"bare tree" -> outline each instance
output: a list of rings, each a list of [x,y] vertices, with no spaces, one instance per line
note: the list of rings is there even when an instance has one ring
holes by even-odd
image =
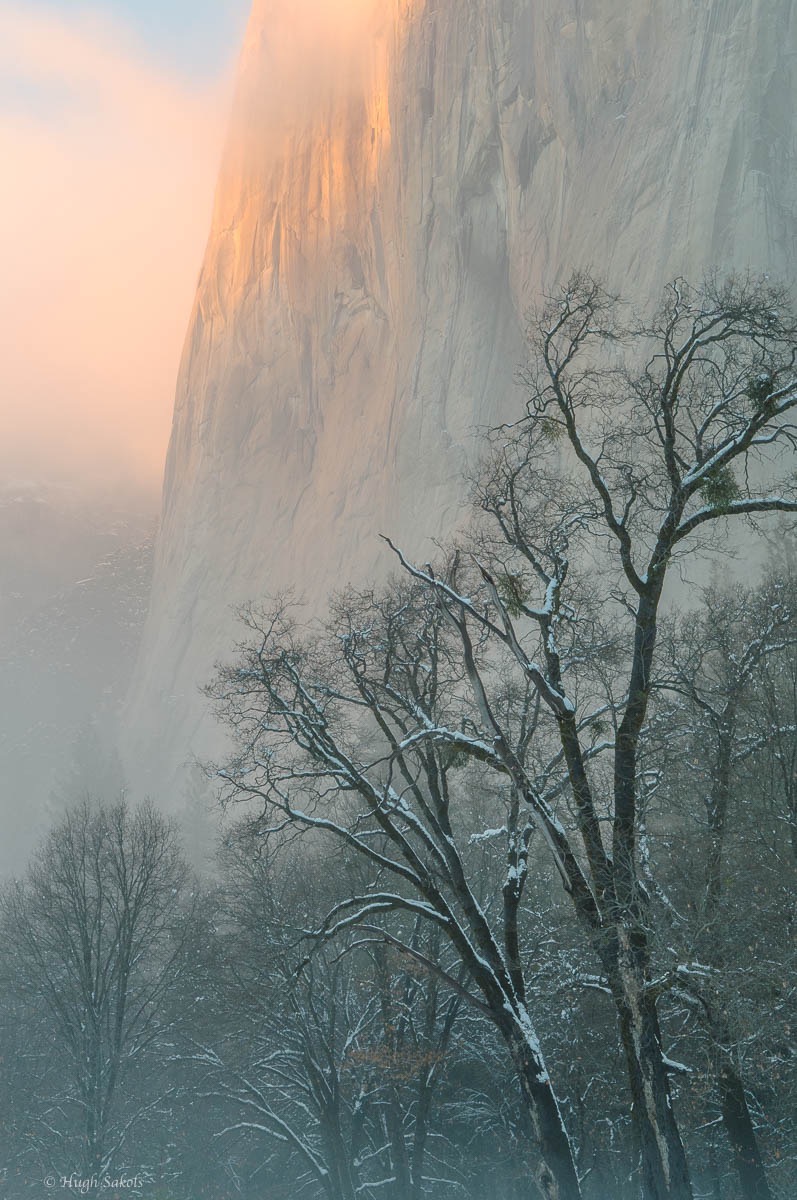
[[[696,770],[692,773],[703,803],[709,835],[705,864],[702,916],[710,930],[715,920],[723,886],[724,847],[731,807],[744,763],[759,764],[773,752],[781,776],[788,773],[793,748],[797,707],[787,692],[776,699],[776,680],[785,678],[797,648],[796,590],[793,579],[769,575],[756,589],[740,585],[708,588],[702,593],[700,610],[682,620],[675,638],[665,642],[668,664],[655,685],[687,701],[686,715]],[[790,825],[788,806],[785,818]]]
[[[348,595],[340,601],[328,638],[302,643],[285,606],[248,618],[252,641],[239,664],[221,673],[214,690],[219,709],[239,738],[240,756],[222,772],[232,795],[263,801],[262,835],[280,838],[291,827],[328,834],[368,861],[376,875],[366,888],[335,905],[316,931],[320,937],[339,936],[351,927],[389,946],[446,983],[454,993],[486,1014],[497,1028],[512,1056],[539,1151],[529,1148],[530,1168],[544,1196],[565,1200],[581,1195],[572,1152],[529,1010],[526,972],[518,954],[518,914],[527,876],[529,826],[515,792],[498,800],[504,854],[485,878],[481,856],[469,865],[471,838],[485,831],[466,798],[469,788],[461,774],[461,749],[480,751],[480,744],[455,731],[468,720],[471,704],[462,666],[450,653],[451,635],[435,596],[405,585],[381,597]],[[455,956],[450,966],[432,960],[405,937],[377,925],[390,912],[432,923]],[[427,737],[427,728],[441,729],[445,737]]]
[[[160,1095],[140,1098],[131,1112],[123,1105],[124,1088],[141,1060],[166,1031],[165,1002],[186,960],[191,925],[180,908],[189,876],[172,827],[148,803],[132,810],[124,800],[107,806],[87,800],[68,811],[44,840],[24,878],[4,891],[0,905],[1,936],[13,968],[14,991],[44,1010],[50,1050],[64,1065],[66,1081],[48,1100],[49,1150],[57,1133],[59,1152],[66,1160],[74,1123],[78,1154],[68,1168],[82,1168],[87,1175],[101,1174],[120,1153],[135,1122],[159,1101]]]
[[[701,972],[673,977],[679,997],[690,1002],[704,1024],[722,1123],[745,1200],[767,1200],[771,1195],[745,1081],[729,998],[743,994],[748,1013],[754,1004],[749,975],[772,976],[763,924],[774,921],[775,938],[781,939],[786,927],[766,886],[773,873],[779,882],[774,895],[787,884],[788,860],[755,834],[772,809],[756,777],[772,761],[775,770],[764,770],[765,780],[781,782],[784,755],[793,749],[797,713],[786,689],[773,705],[773,681],[789,675],[797,646],[796,582],[788,573],[768,571],[756,588],[733,583],[704,589],[700,609],[680,617],[664,640],[665,664],[656,686],[678,701],[653,719],[666,722],[672,754],[680,756],[680,770],[671,770],[669,819],[690,829],[690,849],[672,883],[688,900],[675,915],[671,937],[687,942],[689,954],[703,965]],[[744,975],[740,977],[740,947],[757,941],[763,962],[756,968],[743,952]]]
[[[761,746],[761,753],[750,756],[758,770],[765,770],[769,781],[768,790],[776,810],[776,820],[787,827],[793,863],[797,867],[797,651],[792,645],[791,652],[762,660],[760,676],[758,680],[759,716],[767,735]],[[797,607],[794,597],[791,604]]]
[[[641,1190],[646,1200],[688,1200],[694,1194],[671,1089],[671,1072],[660,1023],[653,912],[640,850],[641,802],[647,786],[644,739],[656,669],[660,612],[671,566],[717,546],[729,520],[797,511],[790,459],[795,433],[789,416],[797,404],[797,331],[783,294],[761,281],[710,282],[698,293],[679,280],[668,288],[663,309],[653,320],[623,327],[621,305],[591,279],[577,275],[545,309],[532,330],[526,413],[515,424],[499,430],[476,490],[486,521],[471,553],[459,552],[441,569],[416,566],[393,547],[415,587],[341,599],[326,631],[303,636],[282,607],[249,617],[250,640],[239,663],[220,674],[214,694],[237,739],[239,754],[223,773],[231,795],[263,801],[263,830],[313,829],[341,839],[394,884],[352,897],[330,914],[320,934],[368,928],[375,914],[402,911],[436,923],[465,973],[467,997],[494,1021],[512,1056],[544,1165],[535,1173],[542,1195],[560,1200],[581,1195],[574,1157],[532,1019],[535,965],[524,956],[519,934],[533,832],[537,829],[594,955],[617,1014],[628,1080]],[[502,879],[469,870],[467,845],[491,830],[473,827],[474,797],[494,779],[496,833],[504,848]],[[455,991],[462,986],[438,965],[429,962]]]
[[[491,561],[480,568],[487,600],[478,604],[441,579],[400,559],[413,576],[435,591],[456,629],[482,721],[482,732],[544,826],[564,883],[585,926],[590,929],[618,1010],[640,1153],[644,1194],[654,1200],[692,1196],[689,1173],[672,1102],[651,971],[650,903],[639,869],[640,748],[654,677],[659,614],[670,567],[720,532],[729,519],[797,511],[797,496],[789,454],[795,442],[791,414],[797,403],[797,328],[782,291],[756,280],[710,281],[700,293],[675,280],[656,319],[622,328],[617,301],[591,279],[577,275],[542,313],[532,332],[526,417],[497,436],[495,453],[477,488],[480,501],[498,533]],[[554,720],[580,843],[563,832],[522,770],[490,698],[490,686],[473,645],[473,628],[508,649]],[[584,653],[595,655],[594,620],[569,582],[578,569],[602,581],[620,627],[624,669],[616,672],[610,695],[600,693],[598,672],[590,674]],[[583,734],[603,708],[612,712],[611,782],[594,777]],[[648,357],[641,369],[627,363],[634,353]],[[558,464],[551,466],[552,446],[562,445]],[[608,846],[601,830],[612,828]]]
[[[445,1186],[438,1167],[443,1160],[434,1102],[460,1005],[459,998],[441,990],[438,980],[409,975],[383,943],[358,944],[350,937],[334,947],[318,946],[307,935],[307,924],[327,910],[330,887],[319,864],[306,855],[300,865],[286,847],[273,855],[257,854],[257,843],[240,826],[225,852],[225,962],[219,997],[220,1021],[213,1039],[194,1047],[193,1061],[204,1071],[203,1093],[220,1103],[217,1138],[263,1144],[263,1155],[279,1153],[283,1174],[293,1175],[295,1190],[310,1190],[334,1200],[394,1195],[399,1200],[425,1195],[433,1170],[436,1195]],[[335,890],[361,866],[336,855]],[[418,929],[413,941],[427,951],[428,931]],[[256,1171],[267,1169],[256,1159]]]

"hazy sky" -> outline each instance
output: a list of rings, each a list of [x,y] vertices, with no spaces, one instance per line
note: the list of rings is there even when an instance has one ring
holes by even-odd
[[[115,19],[121,28],[126,27],[138,37],[148,56],[194,76],[215,76],[227,66],[230,57],[237,50],[246,16],[250,7],[250,0],[97,0],[81,4],[79,0],[23,0],[26,11],[38,11],[75,18],[81,11],[104,15],[106,19]]]
[[[152,481],[158,478],[168,432],[176,371],[205,240],[235,60],[250,0],[98,0],[92,5],[69,0],[0,0],[0,264],[0,482],[54,476],[62,479],[136,477]]]

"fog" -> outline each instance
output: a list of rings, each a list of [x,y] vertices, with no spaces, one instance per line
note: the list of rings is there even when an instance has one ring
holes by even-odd
[[[190,79],[163,63],[121,22],[88,8],[68,13],[0,0],[0,142],[5,186],[0,192],[0,251],[5,283],[0,301],[3,352],[0,358],[0,705],[10,714],[0,735],[2,842],[0,873],[13,869],[32,847],[66,778],[74,789],[98,786],[113,750],[116,717],[130,679],[146,612],[152,545],[177,372],[211,215],[215,182],[233,89],[233,61],[213,80]],[[263,24],[273,70],[259,91],[246,136],[270,145],[285,123],[323,103],[330,88],[354,86],[366,64],[367,32],[383,8],[374,0],[359,0],[342,8],[331,0],[274,1]],[[102,761],[92,775],[88,744]]]
[[[121,480],[157,493],[170,429],[175,379],[210,220],[215,180],[232,89],[232,62],[219,78],[201,84],[155,63],[127,27],[87,10],[77,17],[0,1],[0,152],[4,166],[4,186],[0,194],[0,250],[5,282],[0,303],[3,352],[0,362],[0,478],[14,483],[43,479],[92,488]],[[358,0],[343,7],[332,0],[274,1],[264,23],[272,69],[252,114],[251,135],[265,142],[279,135],[283,121],[320,104],[331,86],[353,86],[366,62],[367,36],[383,9],[375,0]]]
[[[208,223],[227,101],[228,77],[201,86],[153,65],[125,27],[89,15],[64,17],[17,3],[0,3],[0,71],[5,81],[0,94],[0,139],[4,184],[0,194],[0,257],[5,271],[0,313],[3,340],[0,381],[0,478],[39,478],[104,483],[121,477],[154,490],[158,487],[169,429],[175,376]]]
[[[102,1192],[174,1200],[652,1200],[784,1200],[797,1195],[796,898],[797,888],[797,477],[797,314],[767,276],[693,288],[676,280],[657,326],[582,272],[534,322],[516,414],[482,443],[486,462],[450,496],[474,492],[456,544],[438,542],[433,566],[398,553],[395,578],[338,590],[323,621],[291,594],[257,595],[200,696],[224,749],[214,766],[212,736],[198,736],[191,765],[180,720],[200,691],[163,667],[173,648],[202,647],[255,560],[293,552],[275,536],[301,449],[337,418],[334,470],[355,491],[378,473],[345,474],[342,463],[372,462],[364,410],[390,398],[370,358],[412,358],[418,434],[396,469],[427,507],[445,508],[424,443],[455,430],[458,351],[472,376],[499,356],[509,307],[495,303],[496,324],[471,323],[468,305],[500,299],[484,247],[509,245],[503,216],[475,237],[497,191],[492,112],[528,100],[519,86],[506,96],[496,30],[513,6],[495,0],[485,66],[471,72],[492,113],[486,136],[469,143],[471,73],[457,75],[461,46],[443,55],[435,93],[408,67],[406,92],[381,92],[386,10],[416,13],[414,0],[255,0],[228,160],[210,247],[195,312],[214,337],[192,354],[177,412],[204,398],[173,439],[213,472],[171,470],[170,485],[193,520],[179,532],[168,503],[157,556],[158,494],[180,349],[194,294],[231,90],[224,78],[200,87],[154,66],[121,26],[86,15],[68,20],[0,1],[0,147],[8,183],[0,198],[0,252],[5,269],[0,446],[0,1197]],[[311,275],[320,255],[314,224],[337,246],[340,214],[377,228],[380,192],[345,185],[391,139],[435,181],[418,210],[425,250],[408,248],[392,297],[419,296],[421,339],[446,351],[425,361],[414,338],[374,339],[359,316],[375,303],[364,271],[328,271],[340,294],[341,355],[316,307],[280,285],[277,336],[249,297],[267,292],[268,221]],[[329,546],[310,524],[289,527],[305,553],[325,554],[343,583],[342,542],[360,527],[319,488],[312,517],[327,503]],[[180,755],[186,785],[147,797],[127,787],[138,765],[155,763],[159,735]],[[302,382],[319,383],[310,422],[278,375],[291,316],[301,334]],[[145,626],[156,671],[139,688],[151,722],[137,743],[121,736]],[[371,74],[365,139],[343,133],[363,71]],[[327,402],[323,374],[336,372],[355,422]],[[288,178],[292,209],[264,186],[263,161]],[[396,172],[394,230],[414,220]],[[445,424],[428,421],[435,384],[443,383]],[[504,173],[533,201],[551,187]],[[430,157],[408,136],[429,119]],[[265,387],[233,386],[255,364]],[[257,426],[287,398],[288,420]],[[434,231],[457,208],[451,240]],[[518,156],[529,157],[530,104]],[[564,187],[551,208],[564,224]]]
[[[147,602],[151,549],[177,369],[207,231],[231,88],[232,62],[214,80],[195,81],[160,63],[126,26],[86,9],[60,16],[55,10],[0,2],[0,146],[4,177],[0,196],[0,253],[4,283],[0,305],[0,706],[6,715],[0,735],[1,873],[23,861],[65,779],[77,787],[99,787],[108,770],[88,760],[113,757],[114,720],[131,672]]]
[[[243,139],[243,150],[256,161],[264,152],[273,157],[285,149],[279,140],[289,131],[305,122],[317,124],[318,113],[335,97],[350,91],[354,95],[362,94],[363,76],[373,68],[375,38],[387,27],[391,8],[381,0],[354,0],[342,6],[338,0],[271,0],[255,4],[245,45],[239,79],[239,104],[242,108],[233,124],[234,139]]]

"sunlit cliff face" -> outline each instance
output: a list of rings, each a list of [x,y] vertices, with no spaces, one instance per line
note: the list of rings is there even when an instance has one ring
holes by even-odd
[[[242,54],[236,100],[216,200],[212,234],[199,285],[177,395],[166,487],[179,463],[202,456],[209,441],[235,445],[240,434],[215,427],[215,417],[239,383],[229,380],[207,397],[196,382],[215,331],[226,329],[233,345],[246,322],[245,312],[257,312],[255,337],[241,349],[241,384],[253,404],[252,421],[263,408],[260,384],[272,399],[286,389],[287,410],[278,399],[273,410],[287,412],[305,429],[321,396],[309,382],[314,354],[306,347],[346,317],[339,311],[360,297],[371,310],[383,302],[382,195],[395,207],[389,80],[406,5],[398,0],[294,0],[256,0]],[[285,374],[261,356],[261,348],[286,342]],[[295,329],[304,348],[296,360],[294,335],[277,332],[282,327]]]
[[[306,222],[301,231],[306,235],[315,223],[332,224],[357,197],[349,194],[353,177],[361,179],[371,174],[389,139],[388,88],[389,43],[395,36],[396,0],[261,0],[254,10],[242,58],[237,118],[231,151],[242,173],[258,173],[290,167],[299,150],[312,158],[311,194],[296,219]]]

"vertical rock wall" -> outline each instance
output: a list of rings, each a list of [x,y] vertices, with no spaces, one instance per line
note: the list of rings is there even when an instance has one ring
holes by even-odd
[[[309,0],[256,0],[242,59],[240,82],[209,241],[179,378],[150,617],[129,707],[126,755],[132,778],[169,802],[186,759],[212,752],[213,738],[198,688],[235,641],[235,605],[292,585],[317,608],[335,585],[384,573],[390,565],[376,534],[388,531],[415,553],[462,519],[462,470],[475,453],[477,428],[510,413],[519,400],[513,377],[523,357],[524,315],[535,300],[578,266],[591,266],[620,291],[650,298],[677,272],[695,277],[708,267],[768,270],[793,282],[797,247],[797,68],[797,4],[789,0]]]

